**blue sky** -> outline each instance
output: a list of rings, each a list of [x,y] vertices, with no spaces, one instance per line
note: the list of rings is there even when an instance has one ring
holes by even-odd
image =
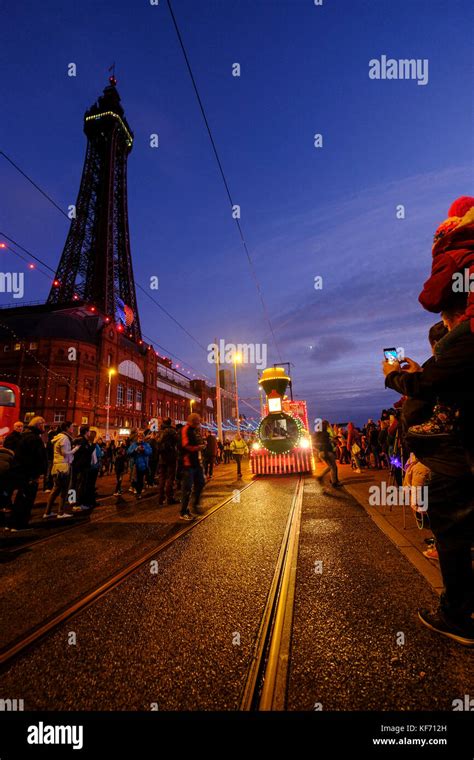
[[[392,403],[396,395],[384,390],[380,367],[383,346],[403,346],[408,355],[422,361],[428,353],[427,330],[437,318],[424,312],[416,298],[430,270],[432,233],[456,196],[473,193],[473,4],[462,0],[325,0],[320,8],[311,0],[201,0],[173,0],[173,6],[235,202],[241,204],[241,222],[272,320],[282,358],[292,362],[295,394],[309,400],[311,415],[361,422]],[[159,277],[158,299],[206,346],[216,335],[230,343],[267,343],[270,363],[278,360],[165,1],[154,7],[144,0],[84,1],[77,5],[51,0],[42,5],[28,0],[0,10],[3,33],[0,54],[1,147],[64,208],[76,200],[84,155],[83,114],[105,87],[108,67],[115,60],[118,88],[136,141],[129,159],[129,212],[135,277],[144,286],[154,274]],[[67,221],[0,157],[0,229],[55,268],[67,233]],[[213,374],[205,353],[138,292],[143,331],[209,377]],[[429,83],[422,87],[412,80],[369,80],[369,60],[384,55],[395,58],[429,59]],[[25,301],[44,300],[50,285],[38,272],[25,271]],[[255,366],[241,369],[241,396],[257,397]],[[22,271],[12,253],[4,253],[3,271]],[[149,135],[159,133],[160,148],[149,148]],[[313,134],[323,133],[323,149],[313,147]],[[405,205],[406,219],[396,219],[396,205]],[[323,276],[323,290],[314,290],[314,276]],[[230,74],[235,61],[241,64],[240,79]],[[77,77],[67,77],[67,65],[77,65]],[[0,294],[0,303],[10,302],[9,294]]]

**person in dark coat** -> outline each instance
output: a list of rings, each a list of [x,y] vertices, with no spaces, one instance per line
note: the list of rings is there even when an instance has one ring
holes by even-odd
[[[316,477],[321,483],[327,472],[331,471],[331,485],[337,489],[340,485],[338,474],[337,463],[334,449],[333,440],[329,431],[329,422],[323,419],[322,426],[322,430],[315,433],[314,440],[314,444],[320,459],[326,466],[322,472]]]
[[[45,419],[37,416],[32,418],[28,426],[22,434],[16,449],[11,469],[12,482],[17,490],[9,526],[12,531],[27,529],[38,488],[39,478],[47,472],[47,459],[46,450],[41,437],[44,432]]]
[[[73,511],[84,511],[88,509],[90,505],[85,504],[88,500],[88,485],[90,481],[90,475],[92,458],[92,454],[95,447],[89,442],[90,433],[90,429],[88,425],[80,426],[79,435],[73,442],[73,447],[77,448],[72,465],[72,487],[76,492],[76,506],[73,507]]]
[[[4,447],[14,452],[15,452],[19,443],[24,429],[24,425],[22,421],[18,421],[14,423],[12,431],[5,437],[4,442]]]
[[[13,451],[3,446],[0,446],[0,510],[7,512],[11,507],[11,499],[13,487],[11,476],[11,468],[13,463],[14,455]]]
[[[159,462],[159,484],[158,499],[160,505],[164,504],[165,494],[168,506],[177,503],[174,497],[174,485],[176,470],[178,451],[178,435],[176,430],[172,426],[170,418],[166,418],[163,422],[158,438]]]
[[[177,460],[175,480],[176,484],[176,490],[180,492],[182,487],[183,471],[183,451],[181,441],[181,431],[184,425],[180,423],[178,423],[175,428],[177,433]]]
[[[203,451],[202,456],[203,456],[204,474],[208,477],[209,481],[213,475],[213,469],[216,457],[217,451],[217,440],[215,436],[210,432],[206,435],[205,443],[206,441],[206,447]]]
[[[122,446],[117,447],[115,455],[114,467],[116,476],[116,489],[114,495],[117,496],[122,494],[122,481],[126,466],[127,462],[127,449],[125,445],[120,445]]]

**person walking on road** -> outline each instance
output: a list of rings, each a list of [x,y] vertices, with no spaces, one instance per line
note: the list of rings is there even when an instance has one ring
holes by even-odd
[[[133,455],[129,455],[128,458],[129,485],[129,492],[136,492],[133,484],[135,480],[135,460]],[[138,428],[132,428],[128,439],[128,443],[127,450],[134,444],[138,442]]]
[[[326,466],[316,479],[321,482],[329,470],[331,473],[331,485],[336,488],[340,486],[338,475],[337,463],[332,439],[329,430],[329,422],[326,420],[322,420],[322,430],[315,433],[314,439],[314,443],[320,459]]]
[[[97,506],[96,495],[96,482],[103,465],[105,454],[102,445],[96,440],[97,434],[94,430],[90,431],[89,442],[92,448],[91,461],[87,480],[86,497],[86,505],[92,509]]]
[[[184,426],[181,422],[176,425],[177,439],[177,463],[175,476],[176,486],[176,491],[181,491],[182,487],[183,471],[183,462],[182,439],[181,432]]]
[[[138,434],[138,439],[129,446],[127,453],[133,463],[135,476],[135,480],[132,481],[132,485],[135,491],[138,500],[140,500],[143,489],[145,476],[148,468],[148,460],[152,453],[151,447],[144,439],[144,435],[142,432]]]
[[[114,495],[117,496],[122,494],[122,481],[126,466],[127,462],[127,457],[126,448],[123,444],[116,449],[114,465],[116,477],[116,487]]]
[[[240,432],[237,432],[235,436],[230,445],[230,450],[237,464],[237,475],[238,479],[242,479],[241,463],[243,455],[248,453],[248,448],[246,443],[241,436]]]
[[[78,438],[74,440],[73,445],[76,450],[74,456],[72,467],[72,487],[76,493],[76,504],[73,508],[73,511],[85,511],[90,508],[87,504],[88,488],[88,483],[92,457],[93,447],[89,440],[90,436],[90,429],[88,425],[84,425],[80,427]]]
[[[47,461],[46,450],[41,437],[44,431],[45,419],[39,416],[32,418],[28,426],[22,434],[15,453],[12,465],[12,479],[17,492],[13,506],[9,529],[15,531],[27,529],[38,488],[39,478],[47,472]]]
[[[157,440],[159,455],[158,501],[159,505],[163,505],[166,497],[168,506],[177,503],[174,497],[174,484],[176,472],[178,437],[178,432],[172,427],[171,418],[166,418],[163,423]]]
[[[185,520],[189,520],[193,519],[188,507],[191,494],[193,490],[193,503],[192,507],[195,512],[199,512],[200,497],[205,484],[205,480],[203,470],[200,459],[200,453],[206,448],[206,444],[203,444],[200,433],[200,417],[198,413],[193,413],[188,416],[187,424],[181,429],[181,444],[183,456],[183,477],[181,507],[180,519]]]
[[[76,449],[72,448],[72,439],[74,427],[72,423],[68,421],[60,424],[60,432],[52,439],[53,451],[53,461],[51,472],[53,479],[53,488],[49,496],[46,509],[43,515],[44,519],[55,516],[59,519],[72,517],[72,515],[64,512],[70,482],[71,466]],[[57,514],[52,511],[55,501],[59,495],[59,506]]]
[[[206,477],[210,480],[213,475],[213,470],[216,458],[217,450],[218,452],[217,444],[217,440],[215,436],[210,432],[206,435],[206,447],[203,451],[203,457],[204,473]]]
[[[225,438],[224,443],[224,464],[226,464],[230,463],[231,457],[231,445],[229,440]]]

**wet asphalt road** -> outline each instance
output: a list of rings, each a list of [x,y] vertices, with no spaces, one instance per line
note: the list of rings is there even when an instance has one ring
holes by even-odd
[[[1,694],[20,694],[28,710],[237,710],[297,480],[273,478],[255,483],[242,493],[240,503],[229,503],[200,523],[157,557],[158,567],[145,566],[86,610],[67,622],[16,661],[0,678]],[[77,643],[70,644],[72,632]]]
[[[65,522],[70,526],[73,519],[61,523],[33,521],[31,530],[24,534],[4,534],[3,550],[0,554],[0,607],[2,611],[0,630],[0,647],[4,647],[32,628],[97,587],[102,582],[153,547],[182,529],[183,523],[178,520],[180,505],[162,506],[157,505],[157,488],[145,492],[141,501],[126,491],[123,496],[109,499],[94,510],[89,518],[75,518],[76,526],[69,530],[63,527]],[[205,487],[202,506],[206,509],[232,495],[233,490],[249,482],[249,476],[239,482],[234,479],[234,467],[219,466],[215,476]],[[22,542],[30,542],[37,538],[42,539],[47,535],[47,540],[22,548]]]

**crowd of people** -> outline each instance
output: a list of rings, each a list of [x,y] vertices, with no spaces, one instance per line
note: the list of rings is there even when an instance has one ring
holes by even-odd
[[[73,422],[62,422],[56,430],[46,430],[43,417],[33,417],[26,427],[21,421],[16,422],[0,448],[0,508],[4,514],[7,531],[17,532],[28,527],[41,480],[47,499],[43,520],[73,518],[74,513],[89,512],[97,506],[97,479],[106,475],[115,474],[115,496],[121,496],[125,487],[140,500],[145,489],[158,486],[158,505],[181,503],[180,519],[190,520],[199,512],[201,494],[206,481],[212,479],[215,466],[235,460],[238,480],[242,478],[241,459],[249,450],[247,443],[238,431],[232,440],[225,438],[221,442],[210,430],[205,434],[201,428],[199,415],[195,413],[190,415],[186,424],[172,425],[171,419],[164,419],[159,430],[132,430],[126,440],[103,440],[87,425],[81,425],[77,431]]]
[[[395,482],[401,483],[403,462],[406,455],[399,425],[399,410],[395,408],[383,410],[380,418],[376,423],[370,418],[366,424],[359,428],[352,423],[331,425],[327,420],[323,420],[313,437],[313,443],[317,458],[327,466],[317,477],[320,481],[330,472],[331,485],[336,488],[340,486],[337,464],[350,464],[354,472],[361,473],[362,469],[388,469],[393,475]]]

